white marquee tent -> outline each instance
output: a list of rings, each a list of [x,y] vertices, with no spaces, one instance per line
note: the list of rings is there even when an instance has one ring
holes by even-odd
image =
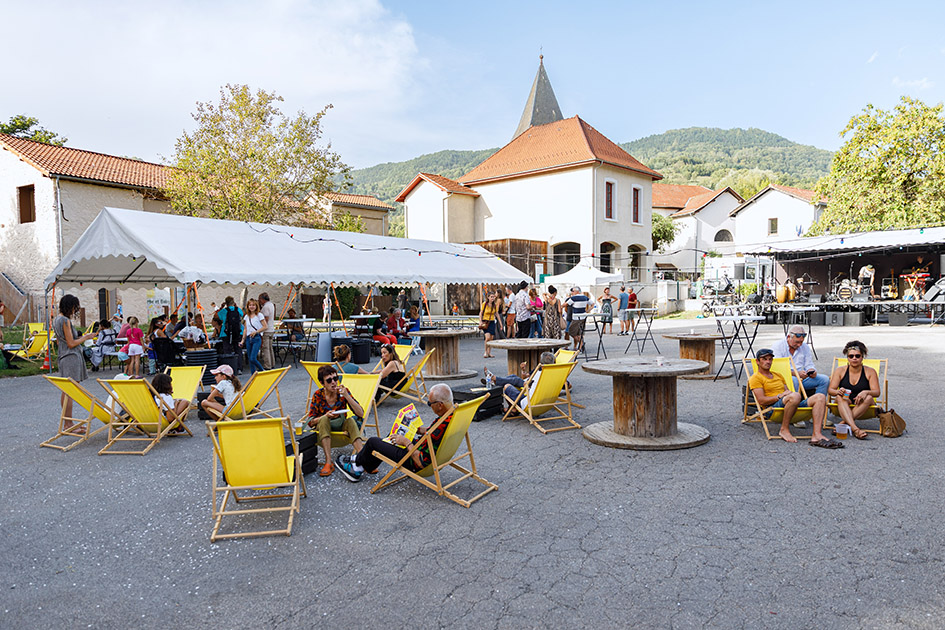
[[[544,280],[545,284],[558,285],[557,289],[566,291],[563,295],[567,295],[567,291],[570,287],[577,286],[586,290],[593,286],[608,285],[612,283],[619,283],[624,281],[623,275],[619,273],[609,273],[593,267],[587,262],[582,261],[565,273],[553,276],[546,276]]]
[[[190,284],[196,282],[206,285],[239,284],[278,284],[397,285],[406,286],[421,283],[475,284],[480,283],[515,284],[529,277],[479,246],[262,224],[189,217],[105,207],[46,279],[46,288],[88,282],[97,286]]]

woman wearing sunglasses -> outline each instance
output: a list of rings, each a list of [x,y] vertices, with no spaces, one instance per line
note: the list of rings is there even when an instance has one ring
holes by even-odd
[[[857,341],[850,341],[844,346],[843,353],[847,360],[847,365],[838,367],[832,374],[828,388],[828,394],[835,397],[842,422],[848,425],[857,439],[864,440],[868,439],[866,432],[855,424],[855,420],[861,418],[874,403],[874,399],[881,393],[876,369],[862,365],[868,351],[864,343]]]
[[[323,385],[312,397],[308,417],[308,426],[316,428],[317,438],[323,449],[325,456],[325,464],[319,472],[319,476],[330,476],[335,469],[331,456],[331,431],[340,431],[346,433],[356,454],[361,450],[363,444],[358,424],[355,417],[349,417],[347,411],[351,410],[358,418],[363,418],[364,410],[347,388],[341,384],[336,368],[330,365],[320,366],[317,373],[318,379]]]

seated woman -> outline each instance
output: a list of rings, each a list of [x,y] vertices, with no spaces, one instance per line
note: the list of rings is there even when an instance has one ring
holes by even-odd
[[[202,409],[216,420],[217,416],[208,413],[210,409],[220,413],[234,400],[241,388],[241,384],[234,374],[231,365],[225,364],[210,371],[215,377],[215,384],[211,390],[209,396],[200,403]]]
[[[305,339],[304,329],[301,323],[297,322],[283,321],[279,328],[289,331],[286,340],[293,341],[301,341]],[[287,319],[291,320],[297,318],[296,311],[291,307],[287,312]]]
[[[216,313],[215,313],[211,321],[212,332],[210,334],[212,338],[217,339],[221,338],[222,332],[223,323]]]
[[[188,325],[181,329],[179,333],[179,338],[183,340],[186,348],[195,348],[207,342],[207,338],[202,315],[199,314],[193,317],[191,324],[189,319]]]
[[[95,344],[90,350],[88,357],[92,365],[92,370],[97,372],[103,361],[106,353],[114,352],[116,345],[117,331],[109,325],[108,320],[102,320],[99,324],[100,326]]]
[[[847,360],[847,365],[838,367],[831,376],[828,388],[828,395],[835,397],[842,423],[849,425],[855,438],[862,440],[868,439],[867,432],[855,425],[855,420],[861,418],[874,403],[874,398],[881,394],[877,371],[862,364],[868,353],[866,345],[859,341],[849,341],[842,350]]]
[[[356,455],[361,450],[363,443],[358,425],[354,417],[348,417],[347,413],[349,409],[359,418],[363,418],[364,410],[346,387],[341,382],[336,369],[330,365],[323,365],[318,369],[317,376],[323,386],[313,394],[308,414],[308,426],[316,428],[317,436],[325,455],[325,464],[319,472],[319,476],[330,476],[335,468],[331,458],[331,430],[346,432]]]
[[[397,339],[395,336],[387,334],[383,330],[384,323],[381,317],[377,317],[374,321],[372,327],[372,338],[376,341],[378,341],[383,344],[397,344]]]
[[[407,329],[408,332],[415,332],[420,330],[420,317],[418,308],[414,305],[410,307]]]
[[[182,416],[186,411],[189,406],[189,401],[181,399],[174,399],[172,395],[173,393],[173,386],[171,376],[165,373],[158,373],[153,378],[151,382],[152,387],[158,395],[155,398],[155,402],[160,409],[162,400],[168,408],[164,413],[166,420],[170,423]],[[182,426],[178,426],[171,430],[174,433],[185,431]]]
[[[381,377],[378,390],[376,396],[376,400],[380,399],[384,392],[380,387],[393,388],[406,374],[404,365],[398,359],[395,349],[392,344],[385,344],[381,349],[381,364],[379,365]]]
[[[350,362],[351,354],[349,346],[342,344],[335,347],[333,351],[333,359],[336,363],[342,374],[367,374],[369,373],[357,365]]]

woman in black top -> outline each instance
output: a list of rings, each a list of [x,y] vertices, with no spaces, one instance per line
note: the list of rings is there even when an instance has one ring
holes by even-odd
[[[842,351],[847,360],[847,365],[841,365],[832,373],[828,389],[828,395],[834,396],[842,422],[849,425],[855,438],[863,440],[867,439],[867,432],[855,425],[855,420],[862,417],[870,407],[875,404],[874,400],[881,392],[876,370],[862,364],[868,353],[866,345],[859,341],[849,341]]]
[[[395,348],[392,344],[384,344],[381,349],[381,364],[379,364],[381,377],[379,385],[389,388],[393,388],[405,375],[405,366],[398,360]],[[379,400],[385,392],[379,386],[376,396],[376,400]]]

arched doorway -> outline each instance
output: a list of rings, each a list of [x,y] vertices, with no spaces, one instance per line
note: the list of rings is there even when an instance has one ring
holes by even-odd
[[[644,246],[637,244],[628,246],[627,250],[628,258],[629,280],[640,282],[643,274],[643,256],[646,249]]]
[[[580,260],[580,244],[575,242],[563,242],[553,246],[552,250],[554,259],[554,275],[565,273],[577,265]]]
[[[615,271],[617,266],[617,262],[615,253],[618,248],[617,244],[610,242],[603,242],[600,247],[600,269],[604,272],[611,273]]]

